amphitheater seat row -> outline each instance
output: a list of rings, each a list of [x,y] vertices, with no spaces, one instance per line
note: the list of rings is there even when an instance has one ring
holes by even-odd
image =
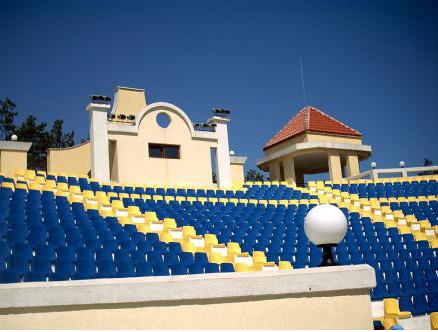
[[[411,311],[414,316],[436,311],[438,253],[435,246],[436,233],[427,235],[425,231],[433,229],[430,221],[417,221],[415,216],[404,215],[404,210],[392,210],[389,198],[360,198],[357,194],[341,191],[325,184],[304,189],[290,187],[284,184],[248,183],[244,188],[231,191],[247,194],[252,191],[259,199],[252,201],[248,199],[218,198],[217,190],[209,193],[211,197],[191,197],[158,195],[142,194],[130,191],[129,187],[113,184],[102,190],[105,185],[89,178],[74,178],[23,172],[13,179],[2,178],[0,192],[0,230],[3,241],[3,280],[33,280],[47,280],[156,275],[286,269],[315,267],[321,262],[322,254],[320,249],[309,242],[304,232],[304,218],[310,208],[319,203],[337,204],[348,218],[348,229],[346,237],[333,251],[341,264],[369,264],[376,269],[377,287],[370,292],[373,300],[395,298],[399,300],[401,310]],[[423,198],[418,195],[408,208],[424,207]],[[305,195],[297,199],[292,198],[296,190]],[[431,198],[426,198],[428,206],[435,204]],[[406,229],[398,224],[404,220]],[[420,229],[412,229],[417,223]]]

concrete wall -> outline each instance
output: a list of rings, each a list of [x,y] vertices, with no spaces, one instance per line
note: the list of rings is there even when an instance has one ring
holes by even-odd
[[[180,114],[169,109],[156,109],[145,114],[143,118],[139,120],[138,134],[115,132],[109,132],[109,140],[115,141],[117,145],[116,161],[118,173],[118,181],[130,184],[138,183],[143,184],[173,185],[212,186],[212,173],[210,147],[217,147],[217,143],[207,140],[193,139],[189,125]],[[148,143],[168,144],[180,146],[180,159],[149,158]],[[168,115],[171,121],[167,128],[162,128],[156,123],[156,118],[159,113],[164,113]]]
[[[55,149],[53,148],[48,150],[47,161],[47,166],[48,172],[59,173],[73,174],[82,175],[86,175],[90,172],[91,166],[91,147],[90,142],[86,142],[69,148]]]
[[[143,110],[146,106],[146,102],[145,91],[142,89],[131,88],[125,87],[117,87],[115,90],[113,110],[110,112],[116,115],[120,114],[131,115],[135,115]]]
[[[7,150],[0,150],[0,172],[10,177],[14,176],[16,169],[27,169],[27,151]]]
[[[375,286],[374,272],[368,265],[358,265],[270,272],[213,274],[181,276],[91,280],[60,282],[42,283],[32,283],[0,285],[0,326],[4,329],[177,329],[372,329],[372,315],[369,289]]]
[[[242,164],[235,164],[231,163],[231,178],[232,184],[240,184],[244,183],[245,178],[244,169],[244,165]]]

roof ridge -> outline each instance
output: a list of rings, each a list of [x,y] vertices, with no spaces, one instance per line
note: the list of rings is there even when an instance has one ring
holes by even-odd
[[[344,126],[360,135],[363,135],[360,132],[350,127],[344,123],[336,119],[320,110],[315,107],[313,107],[314,110],[329,118],[334,121]]]

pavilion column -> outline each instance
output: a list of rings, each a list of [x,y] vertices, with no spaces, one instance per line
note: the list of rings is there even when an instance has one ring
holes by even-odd
[[[304,172],[301,170],[297,170],[295,171],[296,173],[296,182],[297,186],[304,186]]]
[[[330,180],[334,182],[340,182],[342,179],[342,172],[340,156],[336,154],[328,154],[328,163],[330,176]]]
[[[289,156],[285,158],[284,157],[283,162],[284,171],[285,181],[288,183],[294,185],[296,185],[295,166],[293,157]]]
[[[360,173],[359,163],[357,155],[348,155],[346,160],[346,164],[348,172],[348,175],[349,177],[357,175]]]
[[[271,161],[269,165],[269,169],[270,177],[271,181],[280,181],[280,165],[278,161]]]
[[[91,103],[87,106],[87,110],[90,116],[90,132],[91,154],[91,177],[99,179],[101,181],[110,181],[109,152],[108,132],[107,123],[107,112],[111,105],[107,104]]]

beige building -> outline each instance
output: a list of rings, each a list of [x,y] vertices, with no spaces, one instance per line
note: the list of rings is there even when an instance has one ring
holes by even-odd
[[[362,134],[313,107],[307,106],[299,112],[276,134],[264,145],[264,158],[258,162],[258,167],[263,170],[269,172],[271,180],[284,181],[293,184],[304,185],[304,174],[313,174],[329,172],[331,180],[337,182],[348,176],[354,176],[360,173],[359,161],[367,159],[371,154],[371,146],[362,144]]]
[[[241,184],[244,180],[244,165],[247,157],[230,156],[228,137],[228,124],[230,120],[226,111],[218,110],[202,125],[194,125],[185,112],[173,104],[162,102],[147,104],[144,90],[124,87],[116,87],[112,109],[108,101],[94,98],[87,108],[90,118],[90,142],[66,149],[50,149],[48,155],[48,172],[87,174],[102,181],[115,181],[130,184],[145,184],[169,186],[206,186],[228,188],[235,184]],[[216,176],[217,183],[213,183],[213,172]]]
[[[26,142],[20,142],[10,140],[12,141],[0,141],[0,173],[10,177],[14,176],[16,169],[27,169],[27,153],[31,147],[32,143]]]

